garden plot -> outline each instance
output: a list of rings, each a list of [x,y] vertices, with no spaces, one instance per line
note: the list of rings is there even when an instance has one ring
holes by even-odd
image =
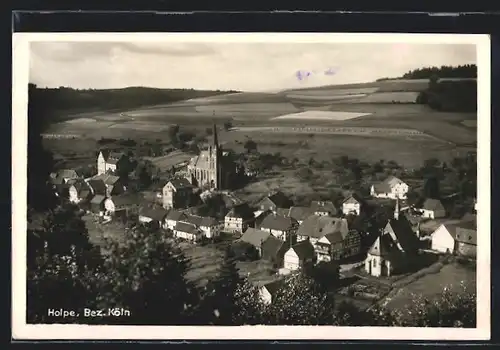
[[[271,119],[276,120],[324,120],[339,121],[348,120],[371,114],[369,113],[343,112],[333,111],[305,111],[305,112],[289,114],[276,117]]]

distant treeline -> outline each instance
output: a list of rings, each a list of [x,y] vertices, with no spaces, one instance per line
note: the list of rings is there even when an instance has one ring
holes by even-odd
[[[411,70],[400,77],[396,78],[382,78],[376,80],[381,81],[401,79],[430,79],[434,77],[437,78],[477,78],[477,66],[473,64],[469,64],[467,65],[451,66],[431,67],[427,67]]]
[[[433,109],[448,112],[477,112],[477,80],[437,81],[435,79],[431,79],[428,89],[419,93],[416,102],[420,104],[426,104]]]
[[[30,91],[43,101],[46,106],[55,112],[58,111],[70,111],[81,112],[97,110],[123,110],[145,106],[152,105],[175,102],[193,98],[205,97],[228,93],[238,92],[236,91],[209,91],[189,89],[163,89],[140,87],[132,87],[120,89],[99,90],[93,89],[82,90],[63,87],[55,88],[37,88],[34,84],[30,84]]]

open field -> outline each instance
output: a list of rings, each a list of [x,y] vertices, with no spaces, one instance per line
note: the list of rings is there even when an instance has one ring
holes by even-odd
[[[170,170],[172,167],[187,161],[194,156],[181,151],[174,151],[164,156],[158,157],[145,157],[149,160],[157,167],[162,171]]]
[[[396,309],[404,309],[410,301],[414,299],[414,294],[418,294],[430,299],[440,296],[445,287],[452,291],[461,291],[461,283],[472,290],[476,289],[476,274],[475,267],[468,266],[457,263],[451,263],[445,265],[438,271],[434,273],[430,273],[399,289],[385,301],[388,308]]]
[[[416,103],[417,95],[418,97],[418,92],[382,92],[378,93],[374,93],[360,99],[359,99],[358,103]]]
[[[314,121],[318,120],[333,121],[340,121],[352,119],[362,116],[366,115],[366,113],[341,112],[327,111],[305,111],[307,112],[296,113],[283,115],[278,117],[272,118],[272,120],[291,120]]]

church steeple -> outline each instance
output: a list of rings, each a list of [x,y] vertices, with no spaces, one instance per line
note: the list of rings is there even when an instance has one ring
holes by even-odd
[[[217,128],[215,122],[213,125],[213,147],[218,148],[219,146],[218,141]]]
[[[397,220],[399,219],[400,209],[399,201],[399,197],[397,197],[396,200],[396,204],[394,212],[394,219]]]

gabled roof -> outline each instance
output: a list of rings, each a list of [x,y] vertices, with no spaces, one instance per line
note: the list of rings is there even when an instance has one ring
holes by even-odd
[[[106,198],[105,196],[101,195],[97,195],[93,197],[90,202],[92,204],[101,204]]]
[[[187,188],[193,188],[193,185],[185,178],[177,178],[169,181],[176,190]]]
[[[181,221],[177,222],[175,226],[175,230],[182,232],[196,234],[200,233],[200,232],[196,226],[190,223],[189,223]]]
[[[419,240],[416,236],[412,229],[411,225],[406,216],[400,215],[398,220],[394,219],[390,219],[387,224],[386,227],[390,226],[402,248],[406,252],[410,251],[414,251],[418,249],[419,244]]]
[[[293,203],[290,198],[280,191],[278,191],[264,198],[262,201],[266,201],[267,200],[277,207],[282,208],[289,208]]]
[[[79,176],[76,171],[77,170],[71,169],[60,169],[57,174],[59,178],[71,179],[78,178]]]
[[[115,184],[120,178],[117,176],[109,174],[99,174],[101,175],[97,175],[91,178],[93,180],[98,180],[103,181],[105,185],[111,186]]]
[[[277,238],[272,235],[269,235],[267,239],[263,242],[261,246],[262,252],[262,257],[265,259],[274,258],[278,257],[278,254],[282,255],[283,253],[284,255],[284,250],[281,248],[284,246],[285,242]]]
[[[122,157],[127,156],[125,153],[121,152],[112,151],[107,149],[104,149],[99,152],[103,155],[105,161],[108,163],[112,164],[116,164]]]
[[[293,206],[289,209],[288,214],[288,216],[298,221],[303,221],[306,219],[310,216],[314,214],[314,210],[313,209],[309,207],[297,206]]]
[[[184,220],[184,221],[194,225],[196,226],[200,226],[201,223],[203,218],[201,216],[188,214]]]
[[[400,179],[394,176],[390,176],[381,182],[373,185],[374,187],[375,192],[380,193],[386,193],[391,192],[392,188],[397,185],[400,184],[404,184],[404,182]]]
[[[249,227],[243,234],[240,239],[242,241],[250,244],[254,246],[255,247],[260,248],[265,240],[272,234],[268,231],[264,231]]]
[[[277,215],[284,216],[289,216],[289,212],[290,208],[276,208],[275,212]]]
[[[266,217],[273,214],[274,213],[270,210],[267,210],[260,213],[260,214],[255,217],[255,225],[256,227],[260,227],[260,226]]]
[[[473,245],[477,245],[477,230],[475,222],[471,221],[467,222],[462,222],[456,225],[456,231],[455,240],[462,243],[465,243]]]
[[[261,288],[265,288],[271,295],[273,297],[275,297],[277,293],[284,285],[284,280],[280,279],[262,285]]]
[[[101,195],[105,195],[106,193],[106,187],[103,181],[101,180],[89,179],[87,182],[91,188],[94,193],[94,194]]]
[[[440,200],[436,199],[427,198],[423,203],[422,205],[422,209],[433,211],[444,210],[444,208]]]
[[[368,253],[372,255],[381,256],[388,258],[393,256],[398,253],[398,249],[395,244],[392,240],[390,236],[386,235],[380,235],[375,241],[371,247]]]
[[[147,207],[142,207],[140,211],[140,215],[158,221],[163,221],[167,215],[167,210],[164,209],[160,207],[153,208]]]
[[[167,215],[166,219],[169,220],[174,221],[178,221],[187,217],[186,214],[180,211],[176,210],[170,210]]]
[[[211,227],[216,226],[218,225],[218,221],[214,218],[212,217],[202,217],[202,219],[200,225],[200,226],[205,227]]]
[[[291,247],[297,255],[301,261],[306,259],[313,258],[315,255],[314,247],[312,245],[308,240],[306,240],[298,243],[297,243]]]
[[[140,204],[140,200],[137,196],[128,194],[125,193],[120,195],[114,196],[111,198],[109,198],[113,203],[116,209],[129,207]]]
[[[265,218],[260,225],[261,228],[284,231],[290,229],[294,226],[297,225],[297,221],[291,217],[287,217],[275,214],[271,214],[266,217]]]
[[[305,236],[319,239],[328,234],[334,233],[335,234],[339,234],[344,238],[348,233],[348,225],[346,219],[342,219],[324,216],[312,215],[302,222],[297,231],[297,235],[301,236]]]
[[[312,202],[311,203],[311,209],[315,212],[327,212],[331,214],[332,215],[336,215],[337,213],[337,209],[331,201],[314,201]]]
[[[356,193],[352,193],[351,195],[346,198],[343,202],[343,204],[362,204],[364,201],[362,197],[358,194]]]
[[[226,217],[241,218],[245,220],[248,219],[253,219],[254,215],[251,209],[248,205],[247,203],[240,203],[242,204],[235,205],[226,215]]]

